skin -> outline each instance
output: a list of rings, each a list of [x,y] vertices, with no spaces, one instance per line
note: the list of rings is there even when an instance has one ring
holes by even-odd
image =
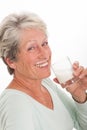
[[[51,61],[51,52],[50,48],[48,44],[48,40],[46,35],[45,35],[43,31],[36,29],[24,29],[26,30],[22,30],[20,37],[20,47],[19,45],[20,50],[17,56],[17,61],[15,62],[9,61],[9,58],[6,59],[6,61],[10,67],[14,69],[14,78],[13,80],[8,87],[8,88],[12,88],[15,89],[20,90],[26,93],[32,97],[39,102],[51,109],[53,109],[53,106],[51,97],[49,93],[45,87],[41,84],[42,79],[48,77],[51,73],[50,69]]]
[[[44,78],[44,77],[48,77],[50,74],[50,69],[51,55],[51,51],[49,47],[47,38],[44,33],[40,30],[31,29],[29,30],[23,30],[21,34],[20,49],[20,53],[18,55],[18,60],[15,64],[15,77],[17,76],[26,79],[26,78],[30,80],[40,80]],[[48,64],[42,67],[38,67],[36,64],[39,62],[42,62],[42,64],[46,62],[48,63]]]
[[[51,51],[49,46],[47,37],[42,30],[36,29],[24,29],[26,30],[22,30],[20,36],[20,47],[19,45],[20,50],[17,56],[17,61],[10,61],[8,57],[6,60],[7,64],[12,68],[14,69],[14,77],[12,81],[7,88],[16,89],[26,93],[42,104],[51,109],[53,109],[53,103],[50,95],[46,88],[41,84],[42,79],[43,79],[50,76],[51,72],[50,70],[51,62]],[[86,78],[87,73],[87,69],[86,69],[81,66],[79,66],[79,62],[78,64],[77,62],[73,64],[74,74],[74,76],[78,77],[81,80],[78,82],[76,82],[67,86],[63,86],[63,88],[66,87],[66,90],[71,93],[72,97],[78,102],[83,103],[86,99],[86,95],[85,91],[87,88],[87,76]],[[55,77],[54,81],[58,83],[59,83],[57,79]]]

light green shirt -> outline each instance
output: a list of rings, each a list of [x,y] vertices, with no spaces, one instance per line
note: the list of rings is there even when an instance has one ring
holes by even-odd
[[[50,79],[44,79],[42,83],[48,90],[51,96],[53,101],[54,109],[52,110],[41,104],[30,96],[20,91],[12,89],[7,89],[2,92],[0,99],[0,130],[72,130],[75,126],[77,129],[78,130],[87,130],[87,102],[83,104],[81,104],[77,103],[70,99],[69,98],[65,93],[60,90],[58,85],[54,84]]]

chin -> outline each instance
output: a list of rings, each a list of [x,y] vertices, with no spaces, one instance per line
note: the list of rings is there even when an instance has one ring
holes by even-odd
[[[47,73],[46,75],[46,73],[42,75],[42,78],[48,78],[51,74],[51,72]]]

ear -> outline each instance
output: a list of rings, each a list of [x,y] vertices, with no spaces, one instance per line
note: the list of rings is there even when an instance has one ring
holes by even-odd
[[[15,69],[16,65],[15,67],[15,62],[9,59],[9,58],[5,58],[7,59],[4,59],[6,63],[10,68]]]

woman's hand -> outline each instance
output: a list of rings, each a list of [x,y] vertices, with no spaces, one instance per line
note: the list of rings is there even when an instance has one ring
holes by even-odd
[[[87,68],[83,68],[85,67],[79,65],[79,62],[75,62],[73,65],[73,70],[74,70],[73,74],[76,79],[76,81],[74,83],[64,86],[61,87],[66,88],[67,91],[71,93],[71,94],[74,99],[75,100],[80,103],[82,103],[86,101],[87,99],[86,91],[87,89]],[[54,81],[57,83],[59,83],[57,79],[55,77]]]

